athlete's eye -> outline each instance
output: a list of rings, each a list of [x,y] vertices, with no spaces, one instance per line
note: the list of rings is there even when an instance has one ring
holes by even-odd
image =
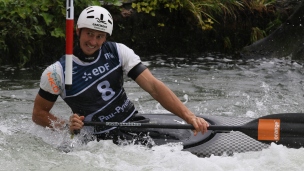
[[[99,35],[98,34],[97,39],[102,39],[106,36],[104,35]]]
[[[87,35],[91,37],[92,36],[93,36],[95,35],[91,32],[87,32]]]

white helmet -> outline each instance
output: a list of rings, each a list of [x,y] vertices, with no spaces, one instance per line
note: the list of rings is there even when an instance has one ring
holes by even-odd
[[[98,6],[91,6],[89,7],[88,7],[82,11],[78,19],[77,26],[77,28],[88,28],[96,30],[105,32],[109,34],[110,35],[112,34],[113,26],[113,20],[111,15],[105,8]]]

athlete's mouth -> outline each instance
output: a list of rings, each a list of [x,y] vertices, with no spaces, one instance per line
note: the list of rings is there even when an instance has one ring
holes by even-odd
[[[89,47],[91,49],[93,49],[97,46],[92,46],[88,44],[86,44],[88,48]]]

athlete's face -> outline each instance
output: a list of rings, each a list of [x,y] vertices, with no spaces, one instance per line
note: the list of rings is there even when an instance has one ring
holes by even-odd
[[[101,47],[101,46],[106,40],[107,33],[99,31],[93,30],[94,29],[83,28],[81,32],[80,33],[80,29],[77,29],[76,32],[79,37],[80,41],[80,47],[85,54],[87,55],[91,55],[97,50]]]

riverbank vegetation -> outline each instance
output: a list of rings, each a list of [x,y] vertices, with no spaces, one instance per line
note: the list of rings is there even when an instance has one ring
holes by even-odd
[[[276,0],[143,0],[131,1],[127,2],[115,0],[104,0],[101,4],[107,8],[113,14],[114,22],[114,36],[110,39],[127,44],[132,48],[140,55],[151,55],[159,53],[167,53],[171,55],[195,52],[198,53],[208,51],[233,52],[266,36],[276,29],[287,17],[289,13],[285,11],[278,11],[276,7]],[[0,64],[12,64],[20,66],[29,65],[35,65],[53,61],[57,59],[65,53],[65,20],[66,2],[61,0],[45,0],[41,1],[31,0],[0,0],[0,25],[1,29],[0,40]],[[99,5],[101,1],[91,0],[74,0],[75,15],[75,25],[80,12],[88,5]],[[173,38],[177,36],[184,36],[179,38],[179,44],[175,44],[176,40]],[[124,17],[123,13],[127,10],[130,14]],[[153,23],[148,24],[144,21],[149,21]],[[170,45],[173,47],[165,47]],[[154,37],[152,41],[151,36]]]

